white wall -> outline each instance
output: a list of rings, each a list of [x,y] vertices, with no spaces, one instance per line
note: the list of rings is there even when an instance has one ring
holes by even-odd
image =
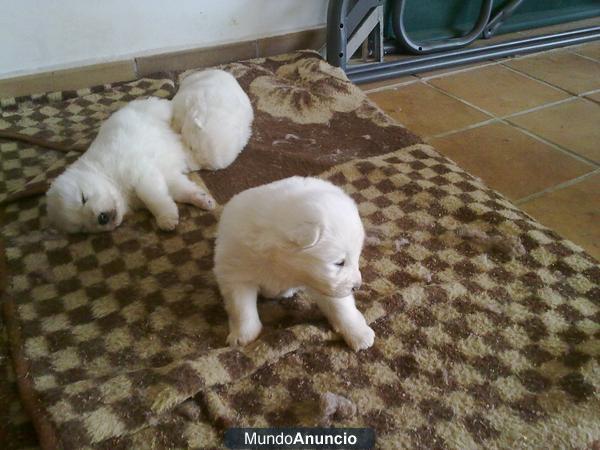
[[[326,23],[327,0],[0,0],[0,78],[120,59],[130,57],[189,48],[202,47],[275,35],[322,26]]]

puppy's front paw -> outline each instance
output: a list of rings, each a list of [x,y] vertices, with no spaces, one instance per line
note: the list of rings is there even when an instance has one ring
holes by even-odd
[[[235,328],[230,328],[230,332],[228,336],[227,341],[228,345],[233,346],[243,346],[255,340],[259,335],[262,329],[262,324],[259,322],[253,322],[249,323],[246,323],[239,327]]]
[[[302,289],[298,288],[291,288],[281,293],[280,297],[286,299],[291,298]]]
[[[213,197],[209,194],[205,192],[196,192],[191,195],[190,200],[191,204],[205,210],[211,210],[215,208],[216,202]]]
[[[372,346],[374,342],[375,333],[368,325],[364,324],[364,325],[346,331],[342,334],[347,344],[355,351],[366,349]]]
[[[161,215],[156,218],[158,227],[162,230],[169,231],[173,230],[177,226],[179,219],[178,215],[167,214],[169,215]]]

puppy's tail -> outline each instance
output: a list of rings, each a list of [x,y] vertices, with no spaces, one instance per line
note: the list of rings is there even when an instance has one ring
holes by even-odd
[[[47,149],[60,151],[63,152],[67,152],[74,151],[82,153],[86,151],[87,146],[79,144],[67,145],[61,142],[53,142],[46,139],[28,135],[8,130],[0,130],[0,139],[4,139],[26,143],[42,147]]]

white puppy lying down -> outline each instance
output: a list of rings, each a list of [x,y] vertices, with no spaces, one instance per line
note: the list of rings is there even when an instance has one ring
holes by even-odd
[[[210,69],[192,74],[184,78],[178,91],[173,100],[174,109],[173,124],[174,129],[181,133],[183,140],[194,152],[202,168],[214,170],[224,168],[231,164],[246,145],[251,135],[251,127],[253,119],[253,110],[249,98],[232,75],[222,70]]]
[[[288,297],[301,289],[306,289],[337,332],[341,334],[350,347],[356,351],[370,347],[374,340],[374,333],[356,307],[352,292],[361,285],[361,274],[358,266],[364,238],[364,230],[354,201],[339,188],[328,182],[313,178],[291,177],[239,193],[225,205],[218,227],[214,270],[229,318],[230,333],[227,340],[230,345],[244,345],[256,339],[262,328],[257,309],[257,293],[270,297]]]
[[[172,118],[172,105],[170,101],[156,98],[132,101],[115,113],[103,123],[96,138],[85,153],[54,181],[47,193],[47,210],[50,221],[54,226],[68,232],[96,232],[112,230],[121,224],[124,215],[131,209],[144,205],[155,217],[160,228],[166,230],[172,230],[178,223],[178,209],[174,201],[189,203],[205,209],[213,208],[215,203],[211,196],[186,177],[185,173],[200,168],[193,156],[183,144],[179,135],[173,131],[170,125]]]

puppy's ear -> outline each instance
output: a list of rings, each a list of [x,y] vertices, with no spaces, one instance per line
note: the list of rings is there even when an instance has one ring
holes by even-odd
[[[289,231],[288,238],[294,245],[302,249],[304,249],[312,247],[318,243],[321,237],[322,232],[321,227],[318,223],[310,222],[304,222]]]

